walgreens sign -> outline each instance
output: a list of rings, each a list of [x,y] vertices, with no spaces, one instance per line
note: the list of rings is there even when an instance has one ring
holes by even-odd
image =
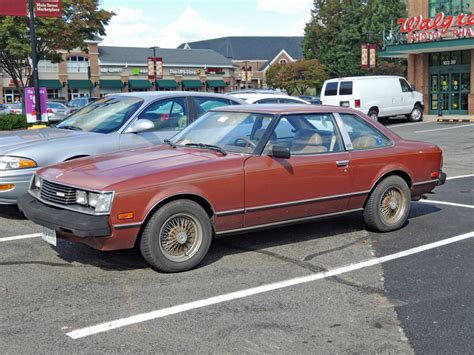
[[[418,42],[435,41],[443,39],[451,39],[470,38],[474,37],[474,14],[466,14],[462,13],[456,16],[447,16],[443,13],[438,13],[433,19],[424,19],[423,16],[415,16],[404,19],[399,19],[397,24],[402,25],[400,29],[402,33],[407,34],[408,42]]]

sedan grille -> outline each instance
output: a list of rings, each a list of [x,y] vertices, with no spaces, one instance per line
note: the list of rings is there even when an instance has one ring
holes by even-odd
[[[76,204],[76,191],[74,188],[58,184],[43,180],[41,188],[41,198],[48,201],[58,204],[67,205],[71,205]]]

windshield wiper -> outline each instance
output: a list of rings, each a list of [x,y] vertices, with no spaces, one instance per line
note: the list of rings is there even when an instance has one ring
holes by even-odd
[[[175,144],[168,139],[165,139],[164,142],[165,143],[169,145],[173,148],[176,148],[176,144]]]
[[[227,152],[222,148],[218,146],[208,144],[200,143],[187,143],[186,146],[199,147],[197,148],[207,149],[219,152],[223,155],[227,155]]]
[[[66,125],[65,126],[55,127],[57,128],[70,130],[81,131],[83,130],[79,127],[70,125]]]

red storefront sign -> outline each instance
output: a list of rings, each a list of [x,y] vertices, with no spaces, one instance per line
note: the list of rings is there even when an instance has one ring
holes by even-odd
[[[0,0],[0,15],[3,16],[26,16],[27,12],[26,0]]]
[[[35,0],[35,17],[62,17],[62,0]],[[0,0],[0,16],[27,16],[27,0]]]
[[[147,58],[148,70],[148,78],[151,80],[155,79],[155,75],[157,79],[161,79],[163,76],[163,62],[162,57],[149,57]]]

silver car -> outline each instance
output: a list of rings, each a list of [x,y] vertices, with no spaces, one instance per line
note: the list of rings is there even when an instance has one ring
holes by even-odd
[[[225,95],[193,92],[137,92],[124,94],[111,95],[95,101],[76,112],[54,127],[35,130],[26,130],[0,133],[0,204],[15,204],[18,197],[27,192],[28,186],[32,176],[36,170],[47,165],[88,156],[160,144],[212,108],[225,105],[246,104],[242,100]]]
[[[0,104],[0,115],[6,115],[10,114],[10,109],[9,105],[5,104]]]
[[[48,120],[51,122],[57,122],[61,121],[71,114],[70,110],[64,105],[60,103],[56,102],[47,102],[47,108]]]

